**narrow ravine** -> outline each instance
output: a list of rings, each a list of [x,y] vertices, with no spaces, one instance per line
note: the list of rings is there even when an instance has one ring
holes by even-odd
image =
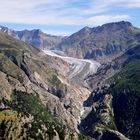
[[[74,95],[71,91],[71,94],[70,92],[67,98],[73,98],[74,100],[74,104],[76,104],[78,109],[79,109],[79,113],[77,117],[76,116],[77,125],[78,127],[81,122],[81,119],[86,116],[91,109],[90,107],[84,107],[84,101],[86,101],[90,95],[91,92],[86,88],[83,86],[85,81],[84,80],[87,76],[91,75],[97,72],[97,70],[100,66],[101,64],[96,61],[84,59],[79,59],[65,56],[61,56],[64,54],[63,53],[62,51],[61,55],[58,54],[53,51],[49,50],[43,50],[44,53],[50,56],[58,58],[62,58],[61,59],[69,64],[69,71],[67,72],[67,76],[70,81],[72,81],[73,84],[72,85],[74,88]],[[79,133],[79,130],[78,131]]]

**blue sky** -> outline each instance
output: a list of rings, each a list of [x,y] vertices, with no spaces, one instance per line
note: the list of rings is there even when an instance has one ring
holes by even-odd
[[[38,28],[45,32],[49,34],[60,35],[69,35],[79,30],[85,26],[93,27],[104,24],[105,23],[111,22],[122,21],[123,20],[132,22],[132,24],[138,27],[140,27],[140,0],[0,0],[0,24],[17,30],[30,29]]]

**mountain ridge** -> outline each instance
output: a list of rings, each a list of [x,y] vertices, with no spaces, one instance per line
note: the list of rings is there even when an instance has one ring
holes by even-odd
[[[26,139],[71,140],[92,140],[90,139],[106,140],[110,139],[117,140],[127,140],[129,139],[138,140],[140,135],[139,120],[140,113],[139,109],[140,103],[139,77],[140,65],[140,33],[139,29],[133,27],[131,23],[122,21],[124,22],[106,24],[95,28],[86,27],[69,37],[63,39],[61,43],[65,43],[64,48],[58,45],[56,50],[42,50],[38,47],[34,47],[18,39],[15,39],[6,33],[0,32],[0,91],[1,95],[0,102],[0,127],[3,131],[0,131],[0,139],[15,139],[19,137],[22,139]],[[98,56],[86,58],[82,56],[84,51],[88,51],[93,48],[101,50],[96,52]],[[100,66],[96,68],[90,67],[89,62],[90,64],[94,60],[101,62]],[[69,53],[69,48],[73,49],[77,58],[71,58]],[[109,52],[105,56],[99,55],[105,51],[104,50]],[[82,59],[77,59],[81,53]],[[39,30],[34,30],[38,33],[42,32]],[[87,135],[87,136],[80,135],[82,134]]]
[[[62,41],[59,45],[60,50],[64,51],[69,56],[80,58],[91,59],[93,59],[104,63],[110,61],[114,59],[123,53],[127,50],[127,47],[131,47],[130,44],[131,43],[137,43],[137,35],[140,34],[140,29],[137,28],[133,26],[132,25],[130,22],[121,21],[121,22],[110,23],[104,24],[104,25],[92,28],[87,28],[87,27],[82,29],[78,32],[75,33],[63,40]]]
[[[43,32],[39,29],[35,29],[29,30],[25,29],[20,31],[12,30],[14,29],[9,29],[8,27],[0,26],[0,30],[3,32],[5,32],[9,34],[11,36],[15,38],[25,42],[30,45],[43,49],[47,46],[47,48],[51,48],[53,47],[61,41],[62,37],[60,36],[58,36],[47,34]]]
[[[66,139],[70,139],[79,140],[86,139],[90,140],[91,139],[78,133],[77,124],[80,119],[80,115],[82,107],[82,103],[87,97],[90,91],[84,87],[78,84],[72,84],[70,80],[66,75],[68,70],[70,66],[66,62],[59,58],[49,56],[39,49],[28,45],[22,41],[13,38],[6,33],[0,32],[0,95],[1,93],[0,102],[0,127],[3,131],[0,134],[0,139],[17,139],[20,134],[20,139],[59,139],[57,140]]]
[[[86,117],[83,117],[79,126],[82,132],[95,138],[96,139],[103,139],[107,140],[109,139],[122,140],[126,140],[131,139],[135,140],[139,139],[140,133],[139,129],[140,129],[138,122],[139,118],[139,106],[140,104],[139,99],[140,91],[139,85],[140,57],[140,45],[139,45],[129,50],[124,54],[120,57],[115,60],[115,62],[111,62],[111,65],[106,67],[101,67],[100,70],[90,79],[89,77],[89,85],[92,85],[93,90],[90,95],[88,99],[85,101],[84,105],[87,106],[92,106],[91,110]],[[119,137],[119,133],[124,134],[126,137],[121,136],[120,134],[120,138],[116,136],[117,134],[115,134],[118,130],[118,134]],[[93,85],[96,85],[97,82],[97,87]],[[133,108],[134,104],[136,106]]]

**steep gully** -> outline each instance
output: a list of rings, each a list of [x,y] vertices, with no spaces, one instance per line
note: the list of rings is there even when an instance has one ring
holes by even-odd
[[[67,63],[68,63],[69,67],[68,72],[67,70],[67,75],[66,75],[68,78],[73,84],[80,85],[81,89],[77,92],[81,92],[81,96],[85,98],[82,100],[77,100],[78,103],[79,101],[81,105],[80,112],[80,113],[76,120],[78,125],[80,123],[82,118],[88,115],[88,114],[91,110],[90,106],[85,107],[84,104],[84,103],[89,97],[91,92],[90,90],[86,88],[86,83],[84,79],[88,76],[96,73],[98,68],[99,68],[101,64],[96,61],[83,59],[79,59],[65,56],[66,55],[62,52],[54,50],[43,50],[44,53],[52,57],[60,58],[61,59]],[[75,96],[80,96],[77,98],[81,99],[80,94]],[[62,78],[61,80],[64,84],[65,82]],[[82,92],[80,91],[83,90]],[[86,95],[83,95],[84,94]]]

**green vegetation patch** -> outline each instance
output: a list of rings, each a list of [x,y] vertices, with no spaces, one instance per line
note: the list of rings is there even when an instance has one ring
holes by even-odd
[[[48,81],[49,81],[49,85],[52,89],[52,92],[55,88],[57,91],[58,92],[53,94],[57,94],[58,97],[63,98],[64,97],[66,92],[67,92],[67,86],[61,82],[57,75],[53,74],[52,74]]]
[[[31,94],[29,94],[22,92],[18,91],[14,91],[13,97],[12,97],[13,99],[10,105],[13,108],[18,112],[19,112],[27,116],[31,115],[34,116],[35,120],[45,122],[54,122],[52,115],[48,111],[47,109],[41,102],[38,98]]]
[[[127,135],[132,137],[132,138],[136,137],[140,137],[140,124],[137,122],[139,122],[140,114],[140,60],[136,59],[132,61],[131,61],[117,74],[116,74],[114,78],[117,79],[118,79],[116,83],[113,87],[109,89],[109,91],[113,96],[113,105],[115,117],[115,122],[117,127],[119,131]]]
[[[63,140],[67,132],[68,129],[72,135],[73,131],[66,126],[59,123],[57,121],[51,114],[47,108],[47,107],[42,104],[39,98],[31,94],[26,93],[19,91],[14,91],[12,98],[12,101],[8,101],[6,105],[20,113],[24,116],[24,115],[29,117],[30,115],[33,116],[33,120],[30,127],[26,124],[25,126],[27,130],[27,135],[28,133],[29,137],[36,139],[43,140],[43,134],[47,133],[48,136],[50,140],[56,135],[56,131],[55,133],[56,130],[58,134],[61,139]],[[47,128],[46,130],[42,129],[42,125],[43,125]],[[39,132],[39,128],[42,132],[40,134]]]
[[[4,55],[1,53],[0,54],[0,71],[1,71],[7,74],[8,75],[9,75],[17,79],[21,82],[23,82],[23,81],[25,77],[25,75],[23,71],[17,66],[9,59]]]

